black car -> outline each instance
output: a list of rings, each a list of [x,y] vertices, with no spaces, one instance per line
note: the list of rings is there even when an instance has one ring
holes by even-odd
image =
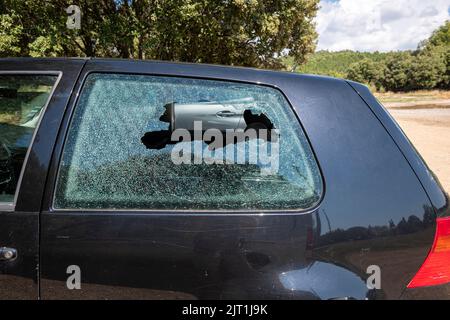
[[[146,61],[95,59],[0,59],[0,299],[374,299],[450,298],[450,211],[448,199],[434,176],[395,122],[365,86],[342,79],[231,67]]]

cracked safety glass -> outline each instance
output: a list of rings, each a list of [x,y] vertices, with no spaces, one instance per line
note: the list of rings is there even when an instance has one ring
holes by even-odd
[[[156,76],[105,74],[88,75],[74,112],[65,142],[57,180],[54,207],[61,209],[135,209],[168,210],[300,210],[311,208],[319,201],[322,191],[322,180],[313,154],[296,116],[282,94],[276,89],[265,86],[222,81]]]

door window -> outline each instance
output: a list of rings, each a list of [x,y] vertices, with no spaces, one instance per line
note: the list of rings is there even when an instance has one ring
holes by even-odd
[[[300,210],[311,208],[319,201],[322,191],[322,181],[314,156],[293,110],[279,90],[267,86],[221,81],[169,77],[94,73],[88,76],[74,111],[64,147],[57,180],[54,203],[55,209],[134,209],[177,210]]]
[[[0,203],[13,203],[20,179],[20,177],[28,149],[32,140],[33,135],[42,113],[51,93],[53,87],[57,79],[57,75],[30,75],[26,74],[14,75],[8,75],[4,74],[0,76]]]

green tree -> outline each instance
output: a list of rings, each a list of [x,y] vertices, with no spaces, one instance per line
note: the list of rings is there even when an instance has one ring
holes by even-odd
[[[380,80],[383,70],[379,63],[377,63],[370,59],[366,58],[362,60],[351,65],[350,66],[347,72],[346,78],[351,80],[376,86],[378,90],[381,85]]]
[[[439,87],[445,89],[449,90],[450,88],[450,46],[447,46],[445,50],[444,61],[445,62],[446,70],[442,78],[442,80],[439,84]]]
[[[304,62],[306,56],[314,51],[317,37],[313,20],[317,12],[319,0],[120,0],[81,0],[77,1],[61,0],[4,0],[0,13],[10,20],[15,13],[23,28],[17,31],[11,27],[1,29],[4,34],[3,45],[0,49],[0,55],[39,56],[92,56],[154,59],[277,68],[282,68],[281,59],[288,54],[298,64]],[[68,30],[65,24],[67,16],[65,10],[71,4],[77,4],[82,11],[81,30]]]
[[[289,57],[284,59],[285,68],[290,71],[296,71],[304,73],[309,73],[340,77],[342,78],[346,76],[349,68],[352,64],[365,59],[369,59],[375,62],[378,62],[383,59],[384,53],[375,52],[371,53],[365,52],[358,52],[347,50],[335,52],[331,52],[322,50],[315,53],[309,57],[307,63],[299,66],[296,65],[293,58]]]
[[[433,50],[424,50],[414,57],[409,70],[409,83],[405,89],[411,90],[430,89],[434,89],[441,83],[444,81],[444,77],[446,73],[446,54],[442,47],[438,47]]]
[[[429,39],[422,43],[422,51],[432,56],[434,56],[436,61],[440,58],[440,64],[445,66],[441,71],[440,75],[440,79],[437,84],[437,87],[445,89],[450,89],[450,21],[446,21],[442,26],[433,32]]]
[[[397,53],[391,54],[386,60],[383,76],[381,81],[382,85],[386,90],[391,91],[403,91],[407,89],[409,84],[409,80],[410,70],[412,66],[413,58],[410,52],[398,52]]]
[[[442,26],[435,30],[429,38],[419,44],[419,49],[423,49],[428,47],[445,46],[449,46],[450,44],[450,20],[445,22]]]
[[[20,45],[20,39],[22,32],[22,26],[18,22],[18,16],[13,12],[10,14],[0,14],[0,57],[10,56],[14,56],[20,54],[21,50]]]
[[[382,89],[397,91],[404,91],[422,89],[433,89],[437,88],[450,89],[450,22],[446,21],[443,25],[433,32],[429,39],[422,41],[416,51],[392,52],[383,53],[377,52],[356,52],[348,50],[336,52],[320,51],[315,53],[309,58],[307,63],[297,67],[291,57],[284,60],[286,69],[295,71],[347,78],[374,86],[378,90]]]

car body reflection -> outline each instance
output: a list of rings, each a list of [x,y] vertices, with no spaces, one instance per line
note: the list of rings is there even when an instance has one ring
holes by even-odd
[[[355,274],[348,270],[330,263],[316,261],[304,268],[283,272],[279,275],[279,279],[285,290],[310,292],[315,294],[320,299],[334,299],[338,298],[361,299],[365,299],[369,291],[364,280]],[[346,295],[342,296],[343,288],[345,288]]]

